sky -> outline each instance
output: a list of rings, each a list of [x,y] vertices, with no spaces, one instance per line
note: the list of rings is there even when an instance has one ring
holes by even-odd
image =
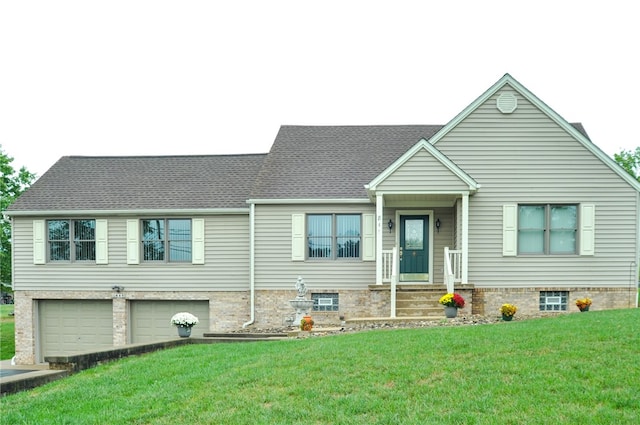
[[[3,152],[14,159],[13,168],[24,166],[39,177],[62,156],[231,154],[268,152],[281,125],[357,125],[446,124],[507,72],[569,122],[581,122],[594,143],[609,155],[640,146],[635,130],[639,110],[635,101],[640,97],[640,26],[634,2],[617,0],[601,1],[381,1],[375,0],[271,1],[119,1],[0,1],[0,143]]]

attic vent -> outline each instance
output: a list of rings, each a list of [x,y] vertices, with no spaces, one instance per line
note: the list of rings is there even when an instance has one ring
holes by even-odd
[[[502,93],[497,99],[496,103],[498,110],[504,114],[509,114],[515,111],[517,107],[517,99],[515,95],[511,93]]]

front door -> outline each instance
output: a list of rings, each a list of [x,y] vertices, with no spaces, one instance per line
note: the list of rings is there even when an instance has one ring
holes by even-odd
[[[400,281],[409,282],[429,282],[429,237],[428,233],[429,225],[429,217],[426,215],[400,215],[400,246],[399,250],[400,268]]]

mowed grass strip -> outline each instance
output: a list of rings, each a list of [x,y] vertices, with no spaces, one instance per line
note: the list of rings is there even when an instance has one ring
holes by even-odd
[[[501,424],[637,424],[640,413],[640,309],[566,314],[555,317],[473,326],[372,331],[299,340],[233,344],[191,345],[110,363],[27,392],[4,397],[0,401],[3,423],[20,424],[44,423],[51,424]]]

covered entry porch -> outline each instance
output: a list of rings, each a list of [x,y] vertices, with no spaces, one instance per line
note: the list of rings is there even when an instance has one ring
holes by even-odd
[[[398,195],[376,194],[376,285],[390,284],[415,285],[437,284],[444,285],[452,291],[454,284],[468,284],[468,245],[469,193],[462,194],[412,195],[410,203],[406,195]]]

